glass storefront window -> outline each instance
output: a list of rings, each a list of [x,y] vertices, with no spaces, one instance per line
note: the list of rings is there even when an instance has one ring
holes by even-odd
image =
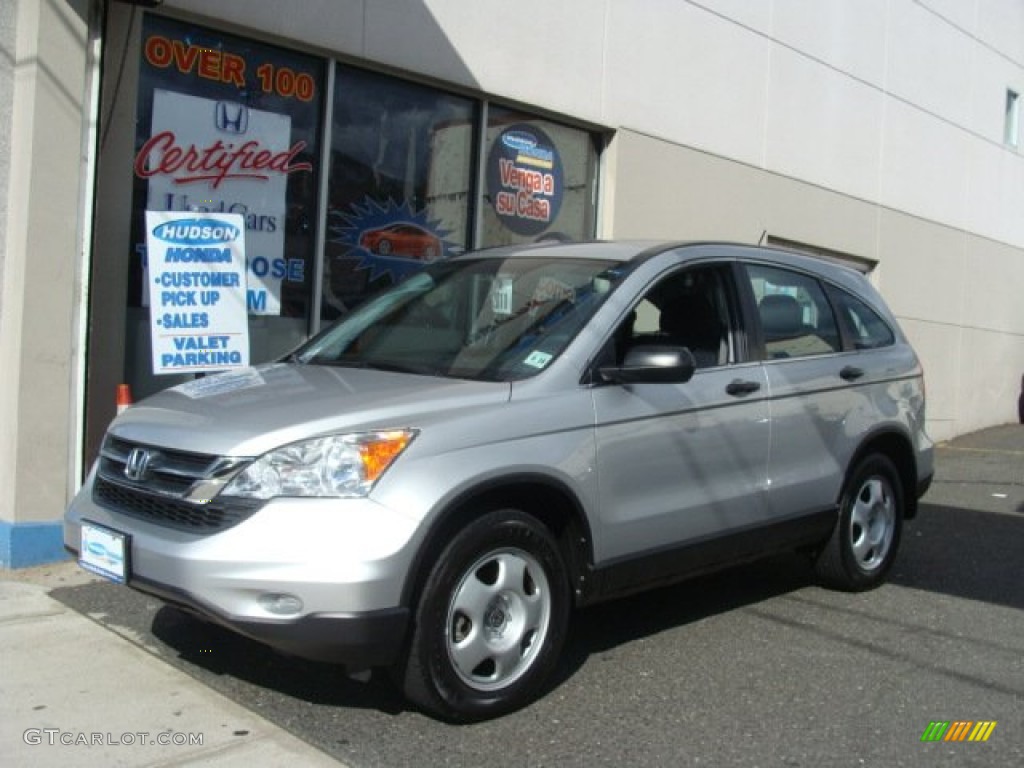
[[[182,211],[242,214],[245,223],[250,359],[254,364],[273,359],[301,342],[308,335],[314,271],[320,137],[324,60],[187,23],[148,14],[144,17],[137,107],[132,224],[132,243],[137,257],[132,260],[128,292],[126,374],[137,396],[174,384],[179,377],[153,377],[150,361],[149,296],[145,263],[145,211]]]
[[[333,99],[326,244],[324,256],[321,318],[325,323],[343,315],[367,297],[418,271],[426,264],[465,250],[468,246],[472,188],[475,104],[472,100],[383,75],[337,65]]]
[[[584,130],[420,84],[334,62],[333,93],[324,94],[327,60],[162,16],[146,14],[143,21],[136,126],[130,279],[127,299],[125,377],[139,397],[180,382],[181,376],[153,376],[145,247],[145,211],[240,213],[245,219],[250,363],[272,360],[297,345],[313,330],[344,315],[371,296],[438,261],[472,248],[548,239],[579,240],[594,236],[598,137]],[[329,109],[327,168],[320,168],[324,109]],[[319,317],[312,317],[316,279],[320,278]],[[321,200],[319,174],[327,172],[327,200]],[[315,252],[319,233],[324,252]]]
[[[562,241],[587,239],[593,236],[595,219],[594,188],[596,181],[597,151],[590,133],[527,114],[491,105],[485,140],[486,157],[482,246],[493,246],[549,239]]]
[[[107,331],[90,336],[87,408],[90,461],[110,415],[106,391],[112,383],[127,383],[137,400],[207,371],[272,361],[298,346],[313,332],[429,264],[474,248],[547,239],[588,239],[594,235],[597,162],[602,137],[533,114],[192,23],[181,18],[136,10],[114,14],[128,33],[110,47],[104,79],[111,105],[100,139],[97,210],[131,186],[131,212],[97,214],[90,295],[90,327]],[[191,269],[185,262],[224,259],[174,257],[183,263],[169,279],[166,269],[147,272],[147,210],[166,223],[203,225],[225,213],[243,217],[245,266],[232,250],[231,328],[206,324],[218,299],[212,267]],[[131,82],[137,66],[134,114],[116,108],[122,73]],[[110,332],[123,322],[124,345],[105,350]],[[228,353],[224,335],[247,336],[248,356],[241,341]],[[173,342],[171,362],[156,344]],[[126,238],[120,215],[131,215]],[[182,247],[204,247],[190,236]],[[107,135],[119,137],[104,153]],[[161,267],[172,261],[167,248]],[[134,137],[126,147],[120,135]]]

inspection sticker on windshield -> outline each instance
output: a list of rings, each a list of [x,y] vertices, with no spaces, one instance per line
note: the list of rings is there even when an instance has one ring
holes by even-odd
[[[495,315],[508,315],[512,313],[513,292],[514,288],[514,281],[512,277],[505,275],[499,275],[492,290],[491,297],[492,310]]]
[[[81,526],[81,542],[79,564],[84,568],[119,583],[125,583],[127,571],[127,538],[125,534],[89,523],[83,522]]]
[[[549,363],[552,358],[552,354],[535,350],[529,354],[523,362],[525,364],[538,369],[543,368]]]

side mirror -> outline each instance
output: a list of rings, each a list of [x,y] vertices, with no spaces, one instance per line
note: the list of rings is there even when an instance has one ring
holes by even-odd
[[[599,372],[605,380],[620,384],[637,383],[684,383],[690,380],[696,368],[696,362],[691,352],[686,347],[640,345],[629,349],[622,365],[615,367],[602,367]]]

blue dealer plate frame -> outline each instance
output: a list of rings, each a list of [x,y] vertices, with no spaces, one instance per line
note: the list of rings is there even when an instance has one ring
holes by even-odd
[[[130,535],[87,521],[82,521],[78,564],[85,569],[117,583],[126,584],[129,572]]]

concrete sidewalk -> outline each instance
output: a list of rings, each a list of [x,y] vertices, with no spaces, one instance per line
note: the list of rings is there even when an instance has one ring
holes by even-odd
[[[173,667],[128,640],[49,597],[48,589],[93,578],[68,562],[16,572],[0,572],[0,754],[5,765],[16,766],[241,766],[338,766],[342,764]]]

